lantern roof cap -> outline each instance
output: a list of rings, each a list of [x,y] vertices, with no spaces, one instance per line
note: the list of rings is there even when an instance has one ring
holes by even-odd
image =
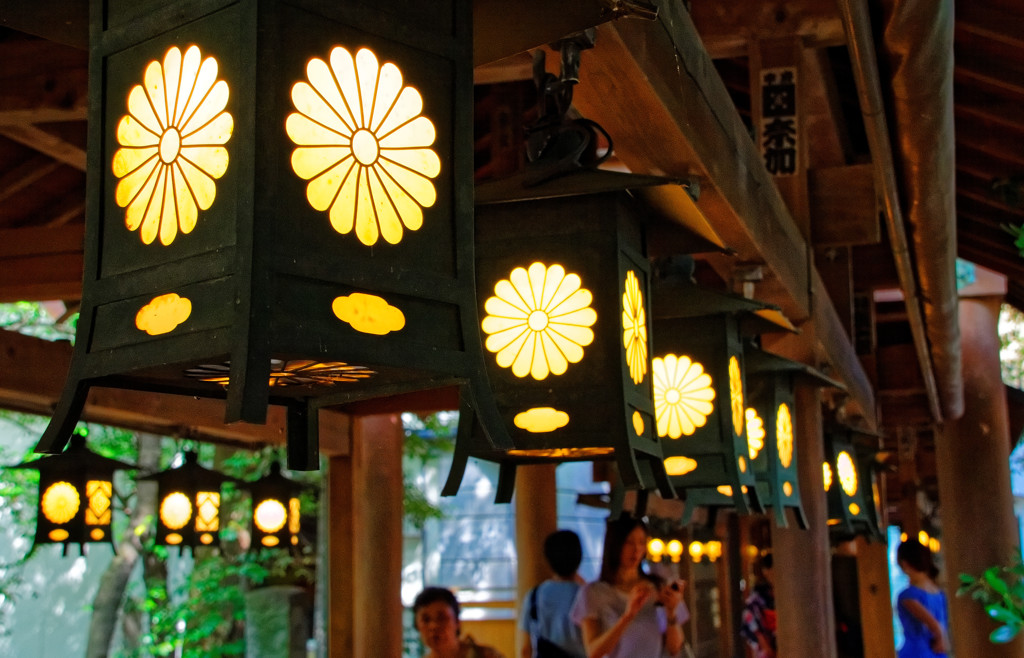
[[[89,473],[94,472],[112,472],[118,470],[135,470],[139,466],[127,462],[103,456],[87,448],[85,437],[79,434],[72,434],[67,448],[61,454],[49,455],[6,467],[11,468],[32,469],[41,471],[61,471]]]
[[[687,318],[700,317],[718,314],[751,314],[764,309],[779,310],[776,306],[740,295],[702,287],[693,281],[681,276],[670,276],[665,278],[652,277],[652,311],[655,318]]]
[[[240,483],[241,480],[218,471],[204,467],[198,462],[198,454],[194,451],[184,451],[184,462],[180,466],[153,473],[137,478],[140,481],[184,480],[194,483],[200,483],[219,486],[225,482]]]
[[[781,373],[794,375],[809,383],[814,383],[824,387],[830,387],[845,391],[845,385],[838,381],[829,377],[819,370],[809,365],[796,361],[762,350],[749,344],[744,353],[744,358],[747,374],[752,375],[771,373]]]

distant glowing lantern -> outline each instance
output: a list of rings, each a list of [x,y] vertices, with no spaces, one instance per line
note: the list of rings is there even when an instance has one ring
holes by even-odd
[[[670,557],[672,562],[677,563],[679,562],[683,553],[683,545],[681,541],[677,539],[671,539],[666,546],[666,552]]]
[[[244,486],[250,491],[252,500],[251,533],[252,531],[252,549],[267,548],[293,548],[299,546],[301,540],[302,522],[301,495],[308,487],[282,475],[280,464],[273,463],[267,475]]]
[[[109,3],[92,21],[90,127],[85,276],[78,333],[67,385],[37,451],[60,452],[80,415],[90,388],[100,385],[227,400],[225,422],[265,423],[268,403],[287,408],[289,422],[288,463],[291,468],[318,469],[316,418],[321,407],[427,389],[460,388],[490,446],[512,447],[485,380],[474,273],[472,4],[467,0],[438,0],[422,7],[402,0],[380,0],[367,12],[342,3],[215,3],[168,0],[166,11],[146,12],[130,3]]]
[[[139,478],[139,481],[154,481],[157,485],[156,543],[160,545],[193,549],[206,546],[219,547],[222,525],[220,508],[223,484],[227,482],[239,483],[237,479],[201,466],[196,451],[186,451],[182,456],[181,464],[158,473]]]
[[[826,443],[827,467],[832,476],[826,480],[826,494],[828,502],[830,534],[837,542],[861,535],[874,540],[884,540],[879,486],[874,468],[878,438],[875,434],[848,427],[837,426],[826,430]]]
[[[650,361],[649,260],[644,250],[642,224],[655,212],[640,198],[651,188],[675,188],[685,195],[676,181],[604,171],[581,171],[538,186],[524,187],[521,179],[484,184],[477,188],[477,276],[488,379],[514,445],[512,450],[498,450],[484,441],[473,424],[461,429],[446,494],[455,493],[469,456],[501,463],[498,500],[509,499],[516,465],[586,460],[613,461],[626,488],[659,489],[664,497],[672,497],[656,429]],[[464,412],[461,419],[472,424],[473,414]]]
[[[118,470],[133,470],[137,466],[96,454],[85,447],[85,437],[74,433],[66,450],[59,455],[47,456],[10,467],[39,471],[39,500],[37,514],[35,544],[63,543],[65,556],[70,544],[79,544],[82,552],[86,543],[108,542],[115,546],[111,531],[113,491],[113,473]]]
[[[649,539],[647,547],[649,559],[650,559],[654,562],[660,562],[665,552],[666,546],[664,541],[659,538],[655,537],[650,539]]]

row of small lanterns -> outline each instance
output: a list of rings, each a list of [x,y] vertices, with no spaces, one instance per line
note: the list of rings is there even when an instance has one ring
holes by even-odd
[[[220,508],[222,484],[230,481],[250,492],[252,499],[251,531],[253,547],[275,548],[299,545],[301,525],[301,495],[306,486],[284,477],[278,464],[272,464],[268,474],[252,482],[245,482],[200,466],[196,452],[184,452],[182,464],[155,474],[139,477],[138,481],[155,481],[157,486],[156,544],[180,548],[219,547],[221,526]],[[35,544],[63,543],[65,555],[70,544],[114,542],[111,532],[114,471],[138,469],[135,465],[102,456],[86,448],[84,436],[75,433],[64,453],[18,464],[12,467],[39,471],[39,490]]]

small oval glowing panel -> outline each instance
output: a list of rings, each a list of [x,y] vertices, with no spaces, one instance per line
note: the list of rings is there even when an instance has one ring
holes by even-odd
[[[648,352],[646,318],[646,312],[638,279],[635,273],[631,270],[627,272],[622,299],[623,343],[628,367],[632,381],[638,385],[642,382],[647,370],[647,356]]]
[[[830,490],[832,485],[833,477],[833,472],[830,463],[826,461],[822,463],[823,475],[823,487],[826,492]]]
[[[681,476],[693,471],[697,468],[697,461],[691,458],[683,456],[673,456],[665,459],[664,462],[666,473],[671,476]]]
[[[540,433],[551,432],[567,425],[570,419],[569,415],[563,411],[550,407],[535,407],[515,415],[513,422],[516,427],[534,433]]]
[[[858,480],[857,473],[852,458],[848,452],[842,450],[837,457],[836,463],[838,476],[841,487],[847,496],[853,496],[857,493],[858,485]]]
[[[254,521],[256,525],[262,532],[270,534],[275,533],[283,528],[287,520],[287,513],[285,507],[280,501],[273,499],[267,499],[258,504],[254,512]]]
[[[184,494],[180,492],[174,492],[165,497],[161,503],[159,513],[160,519],[164,526],[172,530],[179,530],[185,527],[192,517],[192,504],[188,497]],[[167,541],[171,541],[168,537]]]
[[[383,297],[362,293],[354,293],[334,298],[332,305],[332,310],[336,317],[347,323],[355,330],[364,333],[383,336],[393,331],[398,331],[404,327],[406,321],[405,316],[401,310],[390,304]]]
[[[677,439],[684,435],[692,435],[697,428],[705,425],[707,418],[714,410],[713,402],[715,395],[710,375],[705,372],[702,365],[691,361],[688,356],[667,355],[653,359],[652,368],[655,412],[658,436]]]
[[[48,533],[48,538],[53,541],[58,542],[64,541],[70,536],[67,530],[60,528],[52,530]]]
[[[187,320],[191,313],[192,305],[190,299],[181,297],[175,293],[168,293],[154,298],[137,312],[135,320],[136,327],[150,335],[157,335],[169,333]]]
[[[737,435],[742,436],[744,428],[745,417],[744,416],[744,401],[742,375],[738,359],[735,355],[729,358],[729,375],[732,421],[734,430]]]
[[[361,243],[373,246],[381,236],[391,245],[401,242],[404,229],[418,230],[423,222],[422,208],[435,205],[436,193],[432,180],[440,173],[441,161],[431,146],[435,139],[435,128],[431,120],[421,115],[424,101],[417,89],[403,85],[402,72],[390,61],[381,65],[373,52],[363,47],[353,56],[340,45],[331,51],[328,62],[318,58],[310,59],[306,69],[308,81],[297,82],[290,93],[296,111],[286,118],[286,133],[297,146],[291,157],[292,170],[301,178],[308,181],[306,196],[313,209],[329,212],[330,224],[342,235],[354,231]]]
[[[790,497],[793,493],[793,486],[791,482],[785,481],[782,486],[782,490],[785,496]]]
[[[68,482],[60,481],[49,486],[42,496],[40,505],[45,518],[53,524],[65,524],[74,518],[80,508],[80,497],[76,488]]]
[[[763,421],[754,408],[748,408],[745,410],[746,432],[747,442],[750,459],[755,459],[764,446],[765,429],[764,431]]]
[[[297,536],[301,529],[301,503],[299,498],[293,498],[295,497],[289,499],[288,526],[289,533]]]
[[[776,417],[776,441],[778,452],[778,458],[781,465],[785,468],[789,468],[792,463],[794,442],[793,441],[793,428],[790,410],[787,404],[783,403],[778,406]]]
[[[643,436],[645,429],[645,424],[643,416],[639,411],[634,411],[632,415],[632,423],[634,431],[637,436]]]
[[[489,351],[496,354],[496,362],[500,367],[510,368],[516,377],[532,376],[535,380],[544,380],[549,374],[560,375],[565,373],[569,364],[581,361],[584,354],[583,348],[593,342],[594,334],[591,328],[598,318],[591,306],[593,294],[581,286],[582,280],[577,274],[567,273],[560,264],[550,266],[535,261],[528,268],[516,267],[508,278],[500,280],[494,287],[495,295],[485,301],[486,316],[480,326],[487,336],[485,345]]]
[[[169,48],[162,62],[151,61],[143,73],[143,84],[132,87],[127,99],[128,114],[122,117],[117,128],[118,149],[112,159],[113,174],[119,179],[115,194],[115,202],[126,209],[125,224],[130,231],[139,230],[142,243],[151,244],[158,236],[161,244],[170,246],[179,232],[189,234],[196,226],[199,210],[208,210],[216,197],[216,182],[228,168],[228,152],[224,147],[233,132],[233,117],[225,110],[229,95],[227,82],[217,79],[218,63],[214,57],[203,58],[198,47],[193,45],[182,54],[178,47]]]

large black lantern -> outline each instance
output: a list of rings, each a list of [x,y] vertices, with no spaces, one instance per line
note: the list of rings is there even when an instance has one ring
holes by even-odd
[[[88,449],[83,436],[74,433],[65,451],[58,455],[47,456],[11,467],[39,471],[39,499],[34,544],[61,543],[66,556],[69,544],[79,544],[81,551],[86,543],[108,542],[114,546],[111,530],[113,491],[113,475],[115,471],[136,469],[135,465],[102,456]]]
[[[157,530],[156,541],[159,545],[194,548],[205,546],[216,547],[220,546],[222,485],[226,482],[238,482],[235,478],[201,466],[196,452],[188,451],[183,454],[183,462],[178,466],[138,480],[156,481],[158,488],[158,505],[156,523]]]
[[[771,506],[777,527],[788,527],[786,509],[791,510],[798,526],[805,530],[808,526],[801,499],[798,473],[795,416],[795,388],[800,385],[815,386],[827,386],[843,389],[842,384],[831,379],[812,367],[747,345],[745,352],[748,398],[746,411],[748,440],[759,496],[767,507]]]
[[[492,447],[464,409],[455,455],[445,494],[456,492],[469,456],[501,464],[497,499],[510,499],[516,465],[586,460],[614,461],[623,485],[629,488],[660,489],[665,496],[673,496],[662,466],[661,446],[655,433],[650,366],[649,262],[643,240],[643,224],[658,214],[644,194],[648,189],[671,188],[690,201],[677,181],[601,171],[584,171],[537,186],[518,185],[516,179],[477,187],[477,282],[488,379],[514,448],[500,451]],[[677,231],[689,236],[683,220],[678,221]]]
[[[469,0],[441,0],[420,5],[403,1],[328,3],[316,0],[131,3],[94,1],[92,15],[86,259],[79,333],[67,386],[38,450],[59,451],[92,385],[227,398],[226,421],[264,422],[268,401],[290,409],[289,466],[317,469],[315,412],[326,404],[459,384],[494,442],[507,443],[485,395],[473,280],[472,64],[471,9]]]
[[[746,428],[746,394],[742,319],[769,307],[763,303],[740,296],[701,288],[684,276],[668,276],[655,281],[653,288],[654,346],[652,367],[657,434],[661,439],[665,457],[665,467],[677,494],[686,500],[686,520],[698,506],[733,507],[744,514],[764,511],[758,495]]]

